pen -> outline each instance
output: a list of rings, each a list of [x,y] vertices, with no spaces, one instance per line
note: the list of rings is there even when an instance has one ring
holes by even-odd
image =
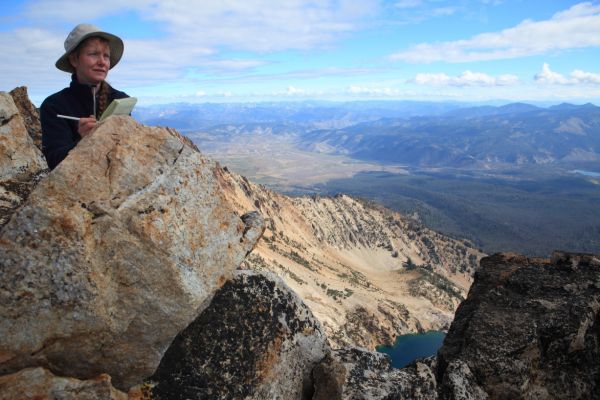
[[[60,118],[68,119],[78,121],[81,119],[77,117],[68,116],[59,114],[58,115],[57,113],[57,117]]]

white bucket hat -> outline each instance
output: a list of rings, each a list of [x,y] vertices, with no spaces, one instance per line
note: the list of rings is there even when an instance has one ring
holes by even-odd
[[[57,61],[55,65],[60,70],[71,73],[76,72],[69,61],[69,55],[81,42],[90,37],[99,37],[107,39],[110,51],[110,70],[118,63],[122,56],[124,49],[123,41],[118,37],[109,33],[102,31],[96,26],[89,24],[79,24],[71,31],[64,42],[65,52]]]

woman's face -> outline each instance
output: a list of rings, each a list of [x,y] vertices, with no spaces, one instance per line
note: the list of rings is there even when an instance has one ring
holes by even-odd
[[[99,38],[91,38],[84,41],[78,50],[70,54],[69,59],[75,70],[78,81],[84,84],[96,85],[106,79],[110,66],[110,49],[107,42]]]

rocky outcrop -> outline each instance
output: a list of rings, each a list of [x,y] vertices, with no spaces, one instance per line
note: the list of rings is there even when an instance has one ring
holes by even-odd
[[[40,151],[34,146],[31,138],[28,133],[24,120],[10,95],[4,92],[0,92],[0,180],[15,179],[34,174],[39,171],[48,168]]]
[[[153,373],[167,348],[177,333],[189,325],[253,247],[263,228],[259,218],[246,225],[224,196],[220,169],[169,129],[144,127],[128,117],[114,117],[103,123],[72,150],[67,158],[40,183],[0,232],[0,374],[12,373],[27,367],[43,366],[60,375],[87,379],[107,372],[117,387],[123,389],[132,386]],[[2,156],[10,165],[1,164],[2,171],[20,171],[33,165],[31,161],[18,162],[27,151],[12,152],[3,147]],[[0,108],[9,125],[21,120],[13,105]],[[10,97],[4,94],[1,99],[6,103]]]
[[[312,369],[329,351],[322,329],[308,308],[279,278],[272,274],[264,274],[251,271],[237,271],[232,280],[227,282],[215,295],[210,305],[193,323],[180,333],[169,348],[151,380],[154,398],[161,400],[210,399],[311,399],[313,387],[311,376]]]
[[[30,368],[11,375],[0,376],[0,400],[122,400],[128,400],[128,395],[113,388],[109,375],[103,374],[93,379],[83,381],[71,378],[58,377],[43,368]]]
[[[552,259],[527,258],[517,254],[499,254],[483,259],[468,297],[458,308],[455,319],[438,354],[438,379],[442,399],[600,399],[600,256],[556,252]]]
[[[26,122],[20,113],[11,96],[4,92],[0,92],[0,228],[7,222],[14,211],[23,203],[37,183],[44,175],[47,169],[47,165],[39,149],[34,144],[27,131]],[[33,107],[28,101],[21,102],[24,106],[28,103]]]
[[[351,347],[333,351],[315,369],[313,373],[315,381],[315,392],[313,400],[328,400],[332,399],[343,400],[363,399],[430,400],[437,398],[437,391],[435,375],[435,358],[418,361],[402,369],[391,369],[389,357],[383,354],[369,351],[365,349]]]
[[[42,149],[42,136],[41,125],[39,117],[39,112],[29,99],[26,86],[22,86],[14,89],[9,92],[18,110],[20,115],[23,119],[26,129],[34,144],[41,152]]]

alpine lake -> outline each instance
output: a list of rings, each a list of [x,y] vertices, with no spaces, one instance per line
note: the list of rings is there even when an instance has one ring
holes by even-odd
[[[435,355],[443,343],[446,333],[439,331],[431,331],[423,333],[402,335],[397,337],[393,346],[383,345],[376,348],[378,352],[388,354],[391,358],[391,364],[393,368],[402,368],[406,366],[416,359],[423,358]]]

